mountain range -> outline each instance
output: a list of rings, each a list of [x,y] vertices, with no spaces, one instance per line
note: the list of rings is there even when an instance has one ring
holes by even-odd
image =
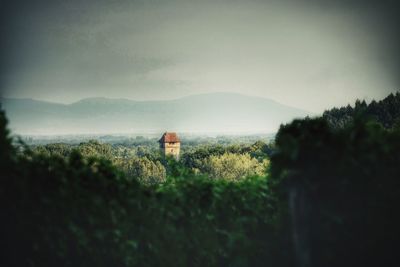
[[[310,112],[284,105],[270,99],[231,93],[215,93],[211,94],[194,95],[173,100],[151,101],[137,101],[125,99],[93,98],[87,98],[71,104],[62,104],[31,99],[1,98],[0,102],[10,122],[9,126],[14,134],[32,134],[45,135],[76,134],[154,133],[166,131],[174,131],[190,133],[269,133],[277,131],[279,125],[295,118],[307,116]]]

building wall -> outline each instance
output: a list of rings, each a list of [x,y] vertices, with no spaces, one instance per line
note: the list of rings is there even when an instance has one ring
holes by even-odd
[[[164,150],[164,155],[171,155],[178,159],[179,158],[180,150],[180,143],[164,143],[162,146],[163,152]]]

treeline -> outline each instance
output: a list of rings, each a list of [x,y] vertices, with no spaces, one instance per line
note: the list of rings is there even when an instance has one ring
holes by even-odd
[[[133,147],[137,147],[144,146],[153,148],[157,148],[157,141],[159,140],[161,133],[158,135],[152,134],[132,136],[128,134],[112,135],[72,135],[50,136],[42,136],[28,135],[18,136],[26,145],[43,145],[55,143],[63,143],[73,145],[77,145],[83,142],[88,142],[92,140],[97,140],[102,143],[107,143],[114,146]],[[222,145],[224,146],[242,144],[247,145],[252,144],[260,140],[270,140],[275,134],[263,134],[241,135],[226,135],[210,136],[206,134],[199,134],[195,135],[191,134],[179,133],[182,144],[182,148],[204,145]]]
[[[166,165],[170,174],[166,181],[149,187],[128,176],[107,159],[83,156],[76,150],[65,156],[47,155],[40,153],[20,153],[12,146],[5,127],[5,117],[0,114],[1,213],[1,234],[4,245],[1,266],[303,266],[307,267],[362,266],[398,266],[397,245],[400,238],[400,217],[398,211],[400,200],[400,132],[399,128],[386,129],[380,123],[361,116],[355,116],[353,120],[339,128],[333,127],[323,118],[296,120],[281,127],[276,137],[274,151],[270,156],[269,170],[265,176],[240,179],[235,182],[198,175],[176,162]],[[193,151],[192,162],[193,169],[197,168],[196,157],[203,153]],[[256,154],[246,150],[245,156],[257,160]],[[225,155],[225,152],[215,152],[213,156]]]
[[[92,140],[75,145],[63,143],[29,146],[31,147],[21,146],[22,155],[32,153],[38,155],[49,156],[54,156],[66,158],[73,152],[77,152],[85,158],[100,158],[108,160],[122,171],[131,179],[136,179],[147,185],[153,185],[159,183],[165,182],[168,176],[173,176],[170,159],[166,159],[162,154],[155,141],[149,146],[144,145],[136,146],[128,146],[117,144],[112,145],[105,143],[101,143],[95,140]],[[272,154],[273,146],[262,141],[258,141],[253,144],[205,145],[186,145],[182,152],[181,158],[178,162],[174,162],[177,168],[184,169],[186,173],[198,175],[206,175],[210,178],[237,181],[249,176],[264,176],[268,165],[268,157]]]
[[[340,108],[334,108],[323,113],[323,118],[327,120],[331,127],[338,128],[342,128],[346,125],[354,121],[357,116],[362,116],[367,117],[380,123],[384,127],[388,129],[394,127],[400,127],[400,91],[395,94],[391,94],[382,100],[378,102],[374,100],[369,104],[364,101],[357,100],[354,107],[348,106]]]

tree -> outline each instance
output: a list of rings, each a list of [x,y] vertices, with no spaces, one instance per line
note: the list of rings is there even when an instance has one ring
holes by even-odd
[[[149,185],[153,185],[165,182],[166,180],[166,170],[164,166],[158,161],[152,161],[146,157],[140,158],[134,158],[128,161],[126,167],[127,175],[132,178],[136,178],[137,179],[144,184]]]
[[[292,225],[293,245],[299,266],[378,266],[384,261],[387,267],[391,263],[398,265],[396,247],[400,237],[398,207],[400,200],[400,132],[395,130],[385,130],[379,123],[358,119],[341,129],[334,129],[322,118],[297,120],[281,127],[276,137],[277,150],[271,158],[271,176],[269,180],[269,188],[279,196],[283,214]]]
[[[381,124],[386,128],[391,128],[395,124],[397,119],[400,118],[400,91],[395,94],[391,94],[382,100],[377,102],[373,100],[369,105],[364,101],[357,100],[353,108],[349,105],[346,107],[339,108],[334,108],[323,113],[323,117],[328,121],[329,125],[335,128],[343,129],[347,125],[353,122],[356,117],[372,118]]]
[[[61,143],[54,143],[52,144],[48,144],[43,146],[41,145],[34,147],[33,146],[32,152],[40,154],[44,154],[49,156],[51,155],[55,155],[59,156],[66,157],[70,154],[72,150],[72,146],[67,144]]]
[[[256,158],[251,158],[249,154],[240,154],[226,153],[220,156],[211,156],[204,161],[204,167],[205,173],[209,174],[211,178],[218,179],[226,179],[232,181],[237,181],[243,178],[251,176],[260,176],[265,175],[266,167],[269,161],[258,162]]]
[[[113,158],[111,145],[109,144],[100,143],[99,141],[95,140],[91,140],[88,142],[82,143],[81,142],[77,148],[77,150],[85,157],[91,157],[104,158],[111,159]]]

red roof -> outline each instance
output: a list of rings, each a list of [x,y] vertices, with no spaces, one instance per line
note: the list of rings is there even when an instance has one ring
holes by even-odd
[[[176,133],[174,132],[165,132],[159,141],[161,143],[176,143],[180,142],[180,140]]]

